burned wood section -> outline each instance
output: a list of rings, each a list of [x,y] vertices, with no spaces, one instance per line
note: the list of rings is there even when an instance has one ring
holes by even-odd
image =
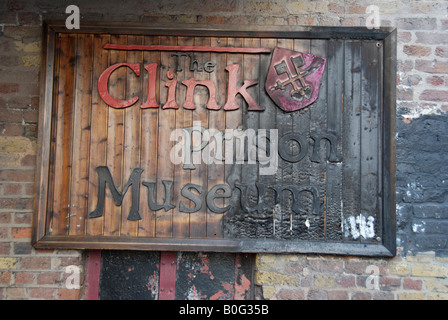
[[[239,30],[206,30],[200,27],[183,29],[150,27],[141,29],[85,27],[82,32],[70,32],[55,24],[46,25],[41,104],[39,166],[37,179],[34,239],[36,247],[249,252],[311,252],[374,255],[394,255],[394,120],[395,30],[373,30],[370,38],[360,29],[322,29],[317,33],[297,28],[296,32],[266,29],[257,33]]]

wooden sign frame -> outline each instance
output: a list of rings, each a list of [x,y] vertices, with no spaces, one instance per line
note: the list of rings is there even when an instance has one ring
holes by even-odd
[[[161,250],[238,252],[284,252],[387,256],[395,256],[395,148],[396,30],[392,28],[369,29],[361,27],[299,27],[168,25],[146,25],[126,23],[83,23],[80,30],[67,30],[62,21],[44,22],[43,31],[39,141],[33,224],[33,247],[40,248]],[[276,118],[275,130],[280,131],[279,162],[282,172],[291,169],[291,178],[280,185],[240,167],[239,179],[232,182],[232,188],[226,185],[230,178],[221,176],[214,166],[205,173],[197,166],[188,172],[181,164],[170,167],[176,178],[164,178],[160,164],[157,181],[142,176],[143,162],[127,164],[120,177],[111,172],[115,160],[133,162],[132,157],[122,155],[132,146],[125,143],[134,136],[113,135],[116,126],[128,126],[131,133],[134,122],[112,115],[112,108],[133,117],[138,117],[139,130],[145,130],[141,123],[145,113],[158,112],[158,122],[147,124],[158,126],[167,141],[178,123],[164,124],[161,117],[169,117],[177,112],[179,121],[190,111],[200,113],[218,127],[221,118],[237,122],[246,129],[260,129],[262,121],[252,115],[276,111],[267,116]],[[269,64],[270,52],[275,46],[320,55],[327,60],[318,99],[302,110],[288,112],[281,110],[262,92],[267,70],[248,68],[241,79],[242,68],[250,66],[253,59]],[[215,103],[200,108],[190,101],[198,85],[227,92],[227,98],[234,98],[240,104],[233,107],[218,97]],[[176,87],[176,72],[182,68],[192,81],[183,80],[183,105],[169,104],[170,88]],[[289,206],[284,204],[280,219],[276,207],[272,209],[272,219],[262,205],[262,193],[289,198]],[[131,208],[131,193],[143,194],[142,188],[148,196],[147,200],[132,200],[132,204],[151,202],[154,221],[145,220],[149,216]],[[157,92],[151,102],[151,78],[155,67],[163,68],[164,87],[157,74]],[[310,112],[320,104],[325,105],[324,120],[310,120]],[[108,142],[91,123],[107,119]],[[141,141],[153,149],[137,152],[160,155],[164,146]],[[109,95],[110,85],[127,91],[126,97],[113,100],[118,91]],[[195,231],[194,218],[210,222],[204,230]],[[172,223],[164,229],[150,229],[142,223]],[[110,144],[109,160],[101,162],[104,143]],[[140,108],[132,105],[141,93],[132,87],[149,88],[140,98]],[[121,67],[125,79],[111,80],[111,74]],[[304,139],[295,128],[303,123],[309,128]],[[320,178],[325,179],[324,192],[311,184]],[[115,205],[99,205],[101,196],[115,200]],[[225,69],[214,72],[224,54],[227,58]],[[215,185],[200,185],[194,181],[206,181],[213,173]],[[306,157],[302,151],[308,151],[307,167],[302,167],[296,159]],[[298,208],[299,197],[309,204],[306,209]],[[323,171],[307,172],[308,168],[318,164]],[[170,52],[171,61],[164,60],[159,52]],[[165,198],[153,194],[156,188],[164,191]],[[375,177],[360,181],[350,175]],[[126,214],[113,215],[118,206]],[[250,87],[257,85],[259,93],[252,94]],[[89,150],[87,156],[82,152],[85,141]],[[314,200],[306,200],[303,193],[312,194]],[[74,45],[77,49],[73,55],[66,54]],[[171,192],[180,192],[171,203]],[[307,181],[306,186],[298,186],[299,179]],[[267,237],[263,225],[274,235]],[[141,43],[150,38],[160,42]],[[106,50],[113,50],[115,54],[105,55]],[[186,170],[189,177],[181,183]],[[240,77],[233,84],[232,75]],[[335,213],[329,214],[337,201]],[[193,171],[198,180],[190,179]],[[99,228],[91,225],[101,221]],[[292,152],[300,147],[300,154]],[[248,217],[250,222],[241,221]]]

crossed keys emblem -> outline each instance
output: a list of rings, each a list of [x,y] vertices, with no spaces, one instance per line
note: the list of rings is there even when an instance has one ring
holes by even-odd
[[[316,100],[326,60],[323,58],[304,53],[296,52],[287,49],[275,48],[271,61],[271,66],[269,70],[266,82],[266,89],[269,95],[280,108],[286,111],[292,111],[304,108]],[[290,64],[287,63],[289,57]]]

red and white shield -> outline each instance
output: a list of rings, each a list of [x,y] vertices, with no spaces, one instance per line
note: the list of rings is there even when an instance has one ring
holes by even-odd
[[[268,94],[278,107],[285,111],[295,111],[301,109],[310,105],[317,99],[320,85],[326,62],[325,58],[281,48],[275,48],[272,55],[270,67],[267,76],[265,87]]]

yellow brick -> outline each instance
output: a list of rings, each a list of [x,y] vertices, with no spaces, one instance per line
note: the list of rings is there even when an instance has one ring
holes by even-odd
[[[271,286],[263,286],[263,298],[266,299],[270,299],[274,296],[275,292],[275,288]]]
[[[22,61],[24,66],[27,67],[32,67],[32,66],[36,67],[40,67],[41,59],[41,57],[36,55],[32,55],[34,56],[26,56],[22,57]]]
[[[389,266],[389,270],[390,274],[397,275],[405,276],[410,274],[410,269],[408,265],[404,263],[394,263]]]
[[[28,155],[36,153],[36,143],[27,138],[15,136],[13,137],[4,136],[0,136],[0,163],[5,167],[17,167],[21,166],[22,160]]]
[[[5,258],[0,258],[0,269],[4,269],[8,270],[10,269],[14,269],[17,263],[17,259],[16,258],[12,258],[4,257]]]
[[[447,275],[447,269],[441,266],[430,264],[416,264],[412,266],[412,275],[414,276],[429,277],[446,277]]]
[[[421,262],[419,263],[429,262],[433,261],[435,257],[435,252],[425,252],[423,253],[418,253],[417,255],[413,256],[407,256],[406,259],[409,262]]]
[[[399,294],[399,300],[425,300],[425,294],[423,293],[403,293]]]
[[[261,254],[258,256],[257,263],[257,268],[264,269],[271,269],[275,268],[276,256],[277,255],[271,254]]]
[[[327,13],[328,3],[327,1],[312,1],[314,2],[306,1],[300,1],[298,2],[288,3],[286,6],[289,13],[292,14],[297,14],[306,12],[313,13]]]
[[[260,270],[255,272],[255,283],[261,284],[272,285],[287,285],[294,286],[298,285],[298,278],[293,276],[285,275],[279,273],[268,271],[260,271]]]
[[[448,300],[448,294],[440,293],[432,293],[428,294],[428,300]]]
[[[29,53],[40,53],[41,51],[41,42],[39,41],[32,42],[28,43],[24,43],[21,41],[15,41],[16,50],[19,51]]]
[[[448,293],[448,280],[446,279],[440,279],[430,278],[425,281],[426,287],[427,290],[433,292],[444,293]]]
[[[330,287],[334,287],[334,277],[330,276],[316,276],[314,282],[314,286],[317,287],[322,288],[326,287],[326,288]]]

